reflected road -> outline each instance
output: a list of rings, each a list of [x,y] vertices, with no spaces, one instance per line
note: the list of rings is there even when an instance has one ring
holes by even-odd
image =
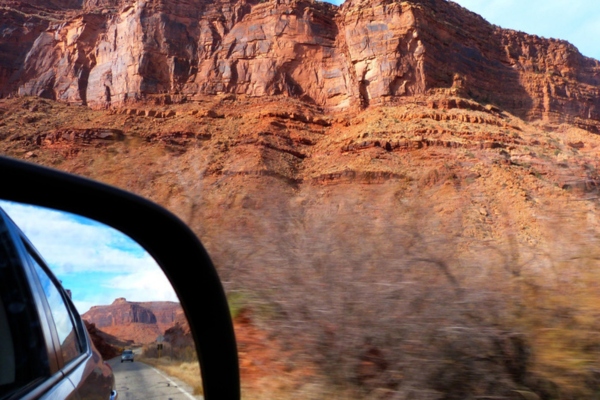
[[[120,357],[107,361],[113,369],[116,382],[116,386],[119,400],[151,400],[155,399],[174,400],[202,400],[203,396],[196,396],[192,395],[192,388],[178,380],[168,376],[164,372],[159,371],[148,365],[137,361],[120,363]]]

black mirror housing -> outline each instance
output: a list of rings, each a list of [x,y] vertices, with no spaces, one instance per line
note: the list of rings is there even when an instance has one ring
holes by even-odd
[[[113,227],[134,239],[154,258],[172,284],[187,317],[197,349],[206,399],[235,400],[241,397],[238,357],[233,325],[224,290],[217,273],[206,251],[194,233],[177,217],[160,206],[141,197],[105,184],[48,168],[0,156],[0,173],[2,177],[0,188],[0,198],[59,210],[81,215]]]

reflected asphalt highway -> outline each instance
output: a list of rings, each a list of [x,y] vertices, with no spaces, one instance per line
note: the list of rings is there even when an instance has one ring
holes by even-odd
[[[164,372],[159,371],[148,365],[137,361],[120,363],[120,357],[107,361],[113,369],[115,377],[117,391],[119,400],[202,400],[203,396],[196,396],[192,395],[192,388],[175,378],[169,377]]]

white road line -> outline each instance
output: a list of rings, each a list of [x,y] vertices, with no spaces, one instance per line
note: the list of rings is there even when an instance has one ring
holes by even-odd
[[[172,385],[178,389],[178,390],[190,399],[192,400],[196,400],[197,399],[184,390],[177,384],[168,377],[162,373],[157,369],[151,366],[150,366],[156,373],[160,375],[164,378]]]

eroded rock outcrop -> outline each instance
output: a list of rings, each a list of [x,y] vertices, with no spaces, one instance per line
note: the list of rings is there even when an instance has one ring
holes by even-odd
[[[147,308],[142,306],[138,303],[130,302],[123,298],[118,298],[110,306],[95,306],[82,316],[83,318],[94,324],[99,328],[116,325],[122,325],[130,323],[137,323],[156,324],[157,320],[155,314]]]
[[[118,298],[111,305],[103,306],[94,306],[82,316],[85,320],[118,339],[138,343],[148,343],[152,342],[167,329],[186,321],[183,311],[179,303],[165,301],[149,302],[131,302],[123,298]]]
[[[68,11],[54,11],[51,17],[40,12],[41,4],[17,3],[3,10],[7,28],[1,38],[0,92],[4,95],[15,92],[100,107],[110,107],[152,98],[164,102],[192,100],[197,96],[230,93],[260,96],[285,94],[333,110],[384,103],[398,98],[439,91],[492,104],[525,118],[572,122],[594,132],[600,125],[600,62],[582,55],[569,43],[499,28],[452,2],[441,0],[349,0],[340,7],[309,0],[221,0],[214,2],[199,0],[88,0],[79,4],[73,0]],[[24,15],[16,11],[19,7],[38,10]]]
[[[125,325],[131,323],[156,324],[172,325],[183,312],[179,304],[172,302],[130,302],[123,298],[118,298],[111,305],[105,306],[95,306],[83,315],[83,318],[94,324],[99,328],[117,325]]]

